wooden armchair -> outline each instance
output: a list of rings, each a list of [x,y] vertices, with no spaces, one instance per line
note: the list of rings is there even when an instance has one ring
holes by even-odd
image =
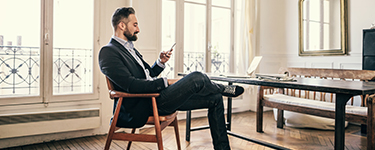
[[[166,116],[159,116],[157,108],[156,99],[159,95],[159,93],[141,94],[133,94],[122,92],[116,91],[113,89],[113,85],[107,76],[106,78],[107,84],[109,91],[109,95],[111,99],[115,98],[119,98],[113,118],[106,141],[105,150],[108,150],[110,146],[112,140],[118,140],[129,141],[128,143],[127,150],[129,150],[131,145],[132,141],[149,142],[154,142],[158,144],[158,149],[163,150],[163,144],[161,131],[167,126],[174,126],[176,139],[178,148],[178,150],[181,150],[177,118],[177,112]],[[152,99],[153,116],[150,116],[146,124],[150,125],[154,125],[156,135],[144,134],[135,134],[136,127],[132,129],[131,133],[114,133],[120,127],[116,127],[117,121],[119,114],[123,98],[128,98],[130,97],[148,97]]]

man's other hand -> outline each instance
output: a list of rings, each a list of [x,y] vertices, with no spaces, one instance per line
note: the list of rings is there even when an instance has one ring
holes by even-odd
[[[163,64],[165,64],[170,58],[172,54],[173,49],[169,50],[171,51],[161,51],[160,54],[159,58],[160,56],[160,62]]]

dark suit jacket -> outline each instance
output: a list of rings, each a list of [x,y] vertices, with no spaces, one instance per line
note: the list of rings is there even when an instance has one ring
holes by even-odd
[[[143,69],[138,63],[128,50],[123,47],[120,43],[113,39],[111,39],[110,43],[103,47],[101,49],[99,53],[99,65],[102,72],[105,75],[114,83],[114,90],[121,91],[131,93],[155,93],[159,92],[165,88],[164,80],[161,78],[151,81],[147,80]],[[152,109],[151,101],[150,98],[128,98],[123,100],[117,124],[118,127],[140,127],[144,126]],[[141,54],[135,49],[134,49],[139,58],[141,59],[146,69],[148,69],[151,77],[155,77],[159,75],[163,70],[163,68],[159,67],[156,63],[151,67],[144,61]],[[117,103],[117,99],[115,99],[114,106],[115,108]]]

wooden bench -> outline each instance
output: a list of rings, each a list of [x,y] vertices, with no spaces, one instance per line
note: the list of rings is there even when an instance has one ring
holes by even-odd
[[[331,118],[335,118],[335,109],[334,98],[335,94],[331,93],[318,92],[314,91],[307,91],[296,89],[278,89],[273,87],[259,86],[258,92],[257,113],[257,132],[263,132],[262,126],[263,118],[262,112],[263,114],[263,106],[265,106],[278,109],[277,122],[277,128],[283,128],[284,120],[283,115],[285,110],[322,117]],[[317,78],[328,80],[349,80],[357,82],[363,81],[364,83],[375,79],[375,71],[363,70],[324,69],[306,68],[280,68],[279,73],[282,74],[286,74],[290,77]],[[374,132],[375,128],[375,110],[375,99],[372,95],[369,99],[369,95],[360,95],[360,106],[353,106],[353,97],[347,103],[345,120],[350,122],[361,123],[361,132],[366,134],[366,124],[367,126],[367,131],[368,149],[373,149],[375,145],[375,136]]]

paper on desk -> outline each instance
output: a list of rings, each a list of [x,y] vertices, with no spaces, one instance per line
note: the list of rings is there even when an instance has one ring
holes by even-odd
[[[291,77],[289,77],[285,74],[258,74],[260,73],[256,74],[256,77],[259,79],[267,80],[280,81],[296,81]]]

